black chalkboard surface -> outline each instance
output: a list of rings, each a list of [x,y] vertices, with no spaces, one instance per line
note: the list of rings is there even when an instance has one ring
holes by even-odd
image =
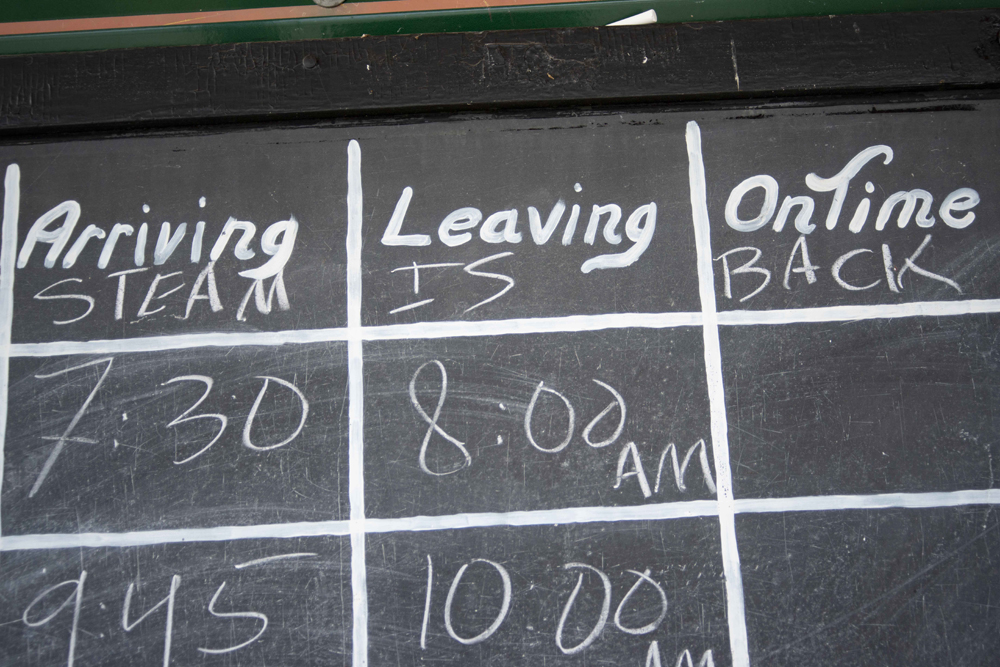
[[[376,38],[265,47],[263,88],[221,67],[211,104],[181,86],[174,101],[132,77],[165,62],[230,61],[222,48],[119,53],[122,77],[89,112],[68,79],[41,121],[12,103],[0,141],[3,211],[0,257],[0,665],[625,665],[669,667],[992,664],[1000,653],[995,462],[1000,456],[1000,184],[999,17],[982,11],[922,15],[442,37],[429,52],[419,38]],[[57,81],[102,55],[0,59],[8,79],[40,67]],[[840,59],[841,71],[797,56],[816,43]],[[354,89],[357,59],[368,59],[372,88]],[[913,56],[884,55],[890,31]],[[316,105],[338,80],[348,96]],[[318,75],[297,64],[317,52]],[[198,67],[181,79],[201,91]],[[130,108],[136,98],[150,101],[148,116]],[[425,94],[410,84],[424,72]]]

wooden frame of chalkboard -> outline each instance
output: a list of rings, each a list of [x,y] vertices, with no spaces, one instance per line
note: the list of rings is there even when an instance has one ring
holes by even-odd
[[[326,41],[160,48],[5,57],[0,60],[0,73],[6,93],[0,101],[0,129],[6,134],[90,128],[122,129],[229,121],[265,121],[438,111],[462,111],[655,102],[676,102],[835,95],[875,95],[988,89],[997,85],[997,15],[987,10],[647,26],[635,28],[548,30],[347,39]]]
[[[0,282],[0,601],[0,662],[88,664],[417,664],[429,660],[458,664],[798,665],[983,663],[999,649],[994,554],[1000,543],[992,460],[998,454],[1000,265],[995,166],[1000,149],[1000,13],[967,11],[618,28],[495,32],[0,57],[0,155],[5,172]]]

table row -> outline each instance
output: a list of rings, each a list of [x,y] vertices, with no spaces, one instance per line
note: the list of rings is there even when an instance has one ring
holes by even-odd
[[[717,519],[700,519],[376,534],[365,538],[368,664],[549,665],[587,664],[717,666],[731,665]],[[4,552],[0,558],[6,583],[0,594],[0,662],[7,664],[133,665],[200,664],[241,665],[295,662],[306,665],[351,664],[353,628],[350,537],[316,537],[109,548]],[[997,516],[991,507],[823,512],[738,516],[737,520],[751,663],[791,667],[808,661],[833,667],[902,661],[909,665],[986,664],[1000,649],[1000,614],[991,597],[998,584],[991,556],[1000,546]]]
[[[622,507],[715,498],[717,486],[701,328],[681,327],[363,343],[363,481],[365,516],[385,518],[585,507]],[[2,502],[3,535],[144,530],[342,520],[349,518],[349,476],[347,343],[334,342],[270,347],[203,348],[111,355],[11,359]],[[720,332],[733,487],[735,498],[788,498],[822,495],[993,489],[1000,411],[998,316],[981,316],[723,328]]]
[[[174,133],[1,146],[7,230],[17,239],[12,337],[15,343],[112,339],[192,332],[273,331],[344,327],[348,322],[348,282],[360,304],[358,324],[379,325],[448,320],[491,320],[568,315],[699,312],[705,261],[710,261],[720,310],[772,309],[1000,298],[1000,237],[995,167],[1000,151],[1000,103],[981,99],[957,107],[886,105],[874,116],[868,107],[789,108],[758,112],[676,110],[514,117],[423,119],[419,122],[218,129],[213,135]]]

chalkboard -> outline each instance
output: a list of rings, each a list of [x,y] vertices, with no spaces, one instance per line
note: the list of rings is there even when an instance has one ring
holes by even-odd
[[[1000,455],[1000,97],[1000,17],[983,11],[918,15],[454,36],[398,38],[0,59],[0,77],[34,91],[36,70],[62,93],[30,107],[10,98],[0,148],[4,201],[0,258],[0,663],[15,665],[627,665],[665,667],[991,664],[1000,650],[995,461]],[[841,69],[797,57],[817,44]],[[91,69],[107,74],[91,92],[73,86]],[[261,56],[259,78],[239,83],[255,53]]]

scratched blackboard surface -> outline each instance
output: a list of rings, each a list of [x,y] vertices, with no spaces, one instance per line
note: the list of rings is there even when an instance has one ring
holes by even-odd
[[[577,664],[584,652],[598,664],[643,664],[651,642],[656,642],[663,664],[674,663],[687,650],[696,662],[710,650],[717,664],[730,664],[726,640],[725,603],[716,520],[706,518],[657,523],[624,523],[548,527],[476,529],[459,534],[453,532],[372,536],[367,547],[369,586],[372,603],[370,657],[379,664],[419,665],[429,650],[444,664]],[[460,642],[482,633],[506,603],[511,610],[509,619],[489,644]],[[603,618],[605,604],[609,610],[599,643],[590,638],[595,620]],[[426,627],[420,620],[428,599],[428,580],[431,592]],[[409,641],[410,636],[420,636],[420,642]]]
[[[750,26],[649,27],[544,33],[524,51],[524,33],[287,45],[240,65],[254,74],[233,84],[230,52],[210,49],[210,67],[192,50],[53,57],[57,96],[38,98],[53,120],[12,117],[0,136],[3,200],[0,260],[0,663],[15,665],[511,665],[701,667],[993,664],[1000,653],[996,558],[1000,297],[1000,105],[996,93],[1000,16],[816,19]],[[113,61],[112,93],[91,112],[63,108],[75,89],[62,73],[98,70]],[[162,60],[204,95],[183,104],[135,85],[134,72]],[[901,64],[896,27],[923,25]],[[146,117],[122,115],[134,96],[162,101]],[[797,48],[751,45],[756,34],[786,35]],[[824,57],[853,66],[800,65],[822,42]],[[440,91],[465,83],[474,106]],[[331,98],[364,81],[352,105]],[[437,82],[422,79],[429,58],[438,64]]]
[[[702,128],[710,217],[721,222],[712,244],[717,257],[728,253],[727,262],[732,271],[756,258],[754,266],[770,272],[771,280],[762,290],[763,273],[732,274],[728,289],[719,284],[720,310],[830,306],[844,304],[878,304],[920,300],[954,300],[996,298],[1000,293],[1000,276],[995,269],[1000,251],[1000,228],[990,222],[1000,217],[1000,201],[981,194],[981,183],[988,182],[1000,144],[1000,111],[993,105],[957,104],[900,107],[887,123],[869,107],[843,107],[823,115],[824,120],[794,112],[775,112],[755,121],[752,114],[733,114],[730,123]],[[977,192],[975,206],[961,211],[941,207],[956,192],[954,202],[970,190]],[[767,122],[780,123],[781,134],[752,131],[736,134],[734,125]],[[755,177],[766,177],[740,197],[732,194],[742,183]],[[775,213],[761,226],[770,198]],[[798,221],[805,208],[812,208],[812,215]]]
[[[794,308],[850,304],[876,304],[908,301],[996,298],[1000,293],[1000,277],[994,269],[1000,252],[1000,229],[989,223],[1000,215],[996,199],[980,196],[973,212],[982,225],[968,217],[969,213],[940,209],[950,195],[976,189],[993,170],[992,157],[1000,148],[1000,113],[997,108],[957,103],[943,107],[899,109],[889,121],[859,106],[839,109],[822,123],[796,113],[775,113],[770,119],[782,123],[781,136],[749,132],[739,135],[740,150],[733,153],[734,127],[705,127],[704,140],[710,216],[728,224],[720,225],[712,247],[718,256],[726,254],[731,271],[756,259],[752,266],[769,271],[772,279],[762,290],[763,274],[757,272],[735,275],[719,291],[720,309]],[[743,198],[731,196],[734,189],[755,175],[772,179],[752,187]],[[767,197],[773,197],[774,215],[757,230],[747,231],[768,207]],[[798,222],[804,208],[813,208],[812,215]],[[973,142],[977,150],[969,150],[963,137]]]
[[[19,255],[25,266],[17,275],[15,299],[35,302],[14,320],[12,341],[29,342],[123,338],[186,332],[250,331],[332,327],[345,325],[345,251],[342,238],[331,238],[327,231],[345,226],[345,211],[333,205],[346,194],[346,164],[328,148],[329,135],[306,132],[271,131],[60,142],[1,150],[3,163],[17,162],[22,170]],[[282,289],[296,309],[285,308],[268,280],[260,302],[249,291],[255,282],[239,273],[264,266],[270,258],[260,241],[272,224],[291,219],[299,223],[294,243],[296,260],[284,269]],[[73,241],[50,270],[43,258],[52,246],[40,243],[29,255],[23,251],[31,223],[63,202],[73,202],[51,228],[77,217]],[[212,261],[212,250],[231,219],[229,248]],[[91,224],[101,232],[73,252],[73,244]],[[235,252],[250,223],[254,235],[246,250]],[[93,301],[59,298],[64,294],[82,295]],[[205,228],[197,242],[199,223]]]
[[[686,170],[676,168],[687,160],[681,118],[631,113],[626,119],[617,117],[471,122],[359,131],[363,154],[366,219],[381,222],[365,226],[365,283],[363,323],[370,325],[445,319],[497,319],[607,313],[647,313],[697,310],[698,300],[693,230],[690,224]],[[409,245],[379,244],[399,207],[407,187],[412,191],[398,231]],[[455,211],[464,211],[457,224],[469,215],[483,219],[477,230],[442,232],[442,220]],[[508,284],[496,276],[509,276],[515,284],[505,300],[487,301]],[[642,259],[643,274],[613,269]],[[434,299],[412,311],[405,307]],[[664,279],[651,290],[649,280]]]
[[[667,330],[619,330],[550,335],[541,347],[530,337],[517,336],[367,343],[365,350],[366,406],[381,418],[366,421],[366,515],[392,517],[575,507],[632,505],[714,497],[714,475],[710,461],[707,394],[700,331],[692,327]],[[644,472],[646,484],[616,483],[622,450],[632,442]],[[670,454],[683,458],[693,449],[692,462],[678,485]],[[439,400],[448,408],[434,424],[450,437],[444,438],[428,424]]]
[[[291,347],[245,347],[229,349],[206,348],[143,354],[19,359],[11,362],[9,400],[30,407],[8,418],[8,439],[23,446],[7,448],[1,517],[8,533],[117,532],[147,529],[344,519],[347,515],[347,489],[340,484],[347,471],[347,436],[342,418],[346,399],[346,356],[343,342]],[[72,422],[72,433],[59,444]],[[78,410],[92,397],[83,414]]]
[[[819,664],[832,666],[892,664],[990,664],[996,654],[1000,616],[992,602],[997,592],[995,554],[1000,544],[996,511],[991,507],[969,506],[960,508],[831,512],[740,517],[741,549],[748,613],[753,615],[750,656],[756,664],[781,665]]]
[[[17,624],[0,625],[0,659],[5,664],[67,664],[138,665],[197,664],[215,665],[262,664],[349,665],[350,586],[346,539],[322,537],[276,542],[272,540],[138,546],[110,549],[82,549],[4,554],[4,586],[0,599],[6,610],[18,610]],[[69,638],[78,633],[77,644],[69,646]]]
[[[765,497],[934,491],[994,488],[1000,441],[1000,381],[997,332],[1000,324],[994,314],[960,318],[927,318],[724,330],[728,417],[731,430],[730,447],[742,465],[734,469],[734,491],[741,496]]]

